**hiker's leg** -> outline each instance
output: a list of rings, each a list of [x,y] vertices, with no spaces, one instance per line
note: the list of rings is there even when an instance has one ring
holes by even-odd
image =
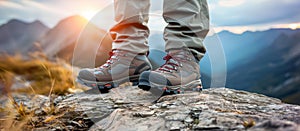
[[[136,53],[146,53],[148,50],[147,39],[149,34],[149,30],[146,24],[147,24],[149,16],[148,16],[150,4],[149,0],[116,0],[114,1],[115,15],[115,21],[117,22],[115,26],[110,29],[110,33],[114,41],[113,42],[112,49],[115,49],[124,50]]]
[[[203,41],[207,34],[209,30],[209,15],[207,1],[205,0],[164,0],[163,11],[163,16],[165,20],[168,24],[165,29],[164,34],[164,38],[166,42],[166,51],[168,52],[169,50],[176,49],[188,48],[194,55],[199,61],[203,56],[206,51],[204,46]]]
[[[146,71],[142,73],[139,79],[139,87],[146,90],[152,89],[152,88],[161,90],[164,94],[168,94],[179,93],[181,89],[188,90],[202,91],[202,84],[200,78],[200,74],[199,61],[203,56],[206,51],[203,44],[203,40],[206,36],[208,32],[209,28],[209,20],[208,9],[206,0],[164,0],[163,16],[165,20],[168,24],[164,32],[164,38],[166,42],[166,50],[169,54],[163,58],[167,61],[161,67],[154,71]]]
[[[84,85],[92,87],[97,88],[102,92],[106,92],[110,89],[126,82],[133,82],[133,84],[137,84],[139,76],[142,72],[146,71],[151,70],[151,65],[146,55],[148,50],[147,39],[149,32],[148,28],[146,25],[148,21],[148,13],[150,4],[148,0],[115,0],[115,15],[116,25],[110,29],[110,33],[114,41],[112,47],[113,50],[110,54],[110,58],[104,64],[99,67],[92,69],[82,69],[79,73],[78,77],[78,81]]]

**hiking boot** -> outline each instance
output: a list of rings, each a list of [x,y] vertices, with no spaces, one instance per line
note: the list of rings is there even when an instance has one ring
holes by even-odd
[[[133,82],[133,84],[137,85],[140,74],[145,71],[151,70],[152,67],[146,55],[142,54],[136,54],[129,52],[121,50],[115,50],[112,52],[110,52],[110,57],[106,62],[106,63],[101,66],[97,68],[91,69],[86,68],[81,70],[77,78],[77,81],[82,84],[90,87],[99,88],[101,92],[106,92],[110,89],[118,86],[126,82]]]
[[[149,90],[152,88],[156,88],[165,93],[163,94],[174,94],[183,93],[183,90],[187,90],[200,91],[202,90],[202,86],[201,82],[200,77],[199,61],[195,59],[195,58],[191,52],[187,50],[183,49],[181,50],[171,50],[164,58],[166,61],[164,65],[154,71],[146,71],[142,73],[139,79],[139,87],[144,90]]]

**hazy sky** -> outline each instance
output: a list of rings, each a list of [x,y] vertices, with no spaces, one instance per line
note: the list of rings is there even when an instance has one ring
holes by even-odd
[[[300,0],[208,0],[209,4],[211,20],[211,24],[217,32],[225,29],[233,32],[240,33],[247,30],[255,31],[256,30],[262,30],[270,28],[300,28]],[[87,18],[91,18],[95,14],[97,15],[91,20],[102,28],[107,28],[113,24],[113,0],[38,0],[34,1],[28,0],[0,0],[0,24],[6,23],[9,19],[18,19],[29,22],[39,19],[48,26],[52,27],[60,20],[66,17],[77,14],[81,15]],[[162,0],[151,0],[152,4],[151,9],[151,16],[149,24],[150,28],[154,28],[154,30],[162,30],[165,25],[161,17],[162,7]]]

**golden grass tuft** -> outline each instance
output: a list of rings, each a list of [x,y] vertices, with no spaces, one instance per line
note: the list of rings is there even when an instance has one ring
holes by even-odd
[[[68,93],[68,89],[75,88],[74,78],[72,74],[71,70],[67,69],[61,62],[55,61],[50,61],[46,59],[37,59],[39,58],[29,60],[25,60],[20,56],[6,56],[0,58],[0,83],[5,87],[5,91],[9,93],[8,89],[13,92],[18,92],[38,94],[46,95],[53,94],[62,95]],[[15,89],[11,89],[11,85],[12,86],[16,77],[21,78],[24,83],[21,85],[25,87]]]
[[[244,120],[242,123],[243,126],[247,129],[252,127],[255,126],[256,122],[252,119],[246,119],[248,120]]]
[[[34,57],[30,59],[25,59],[19,55],[13,56],[0,56],[0,89],[1,97],[5,95],[10,102],[7,105],[0,107],[0,130],[30,130],[36,127],[40,127],[47,123],[54,124],[61,123],[56,119],[73,109],[69,109],[64,112],[59,111],[55,106],[53,102],[54,97],[60,95],[64,95],[78,91],[82,91],[86,89],[76,84],[73,74],[69,65],[64,62],[60,60],[55,60],[51,61],[44,57]],[[12,96],[19,93],[30,94],[36,95],[39,94],[48,96],[50,101],[49,102],[49,106],[45,106],[35,107],[29,109],[21,102],[17,103]],[[46,113],[44,116],[36,116],[34,112],[39,108],[41,108],[42,111]]]
[[[23,130],[29,126],[30,125],[32,126],[33,124],[31,119],[33,115],[33,112],[29,112],[29,111],[26,106],[24,106],[23,102],[19,103],[16,102],[12,97],[8,97],[9,101],[7,104],[0,113],[2,116],[0,120],[0,130]]]

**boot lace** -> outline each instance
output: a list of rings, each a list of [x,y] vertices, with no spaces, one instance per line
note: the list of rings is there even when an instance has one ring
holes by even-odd
[[[174,71],[177,71],[179,64],[170,54],[168,54],[162,59],[166,60],[165,64],[164,64],[157,70],[170,72]]]
[[[109,51],[109,58],[106,62],[106,63],[99,67],[100,69],[109,67],[109,66],[115,62],[113,61],[118,59],[115,52],[111,51],[110,53]]]

